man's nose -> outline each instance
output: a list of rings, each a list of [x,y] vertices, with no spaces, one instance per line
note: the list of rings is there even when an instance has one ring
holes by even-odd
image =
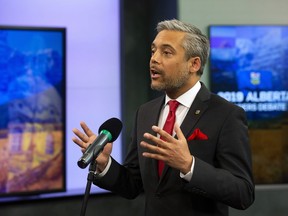
[[[151,55],[150,62],[153,63],[160,63],[160,55],[158,51],[156,51]]]

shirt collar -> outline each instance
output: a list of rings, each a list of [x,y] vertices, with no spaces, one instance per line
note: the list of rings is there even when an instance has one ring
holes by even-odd
[[[200,81],[197,81],[195,85],[183,94],[181,95],[177,98],[176,99],[180,104],[188,108],[191,106],[195,98],[201,87]],[[165,105],[171,100],[173,100],[168,96],[166,94],[165,101]]]

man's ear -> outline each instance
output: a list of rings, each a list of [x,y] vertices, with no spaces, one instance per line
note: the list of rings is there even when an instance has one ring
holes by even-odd
[[[201,61],[200,57],[192,57],[188,60],[189,62],[189,71],[193,73],[194,73],[200,70],[201,66]]]

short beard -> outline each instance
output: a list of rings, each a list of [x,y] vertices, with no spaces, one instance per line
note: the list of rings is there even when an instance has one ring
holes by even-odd
[[[185,82],[189,79],[190,75],[191,74],[187,71],[185,71],[181,76],[176,78],[177,79],[172,79],[170,78],[165,80],[165,82],[158,85],[153,85],[151,82],[151,88],[152,90],[163,91],[173,91],[178,89],[182,87]]]

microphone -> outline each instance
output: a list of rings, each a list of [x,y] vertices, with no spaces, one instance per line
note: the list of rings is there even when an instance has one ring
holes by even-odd
[[[94,158],[95,160],[99,154],[103,149],[106,144],[110,142],[114,142],[118,137],[122,129],[122,123],[119,119],[115,118],[111,118],[104,122],[99,128],[98,132],[99,134],[95,140],[91,143],[78,161],[77,163],[79,167],[83,169],[87,167],[91,162]]]

